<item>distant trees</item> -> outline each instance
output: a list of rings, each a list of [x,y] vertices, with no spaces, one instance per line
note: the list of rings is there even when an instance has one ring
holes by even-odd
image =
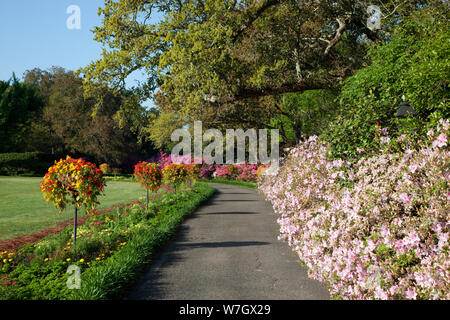
[[[74,154],[88,157],[99,162],[105,162],[114,167],[126,167],[131,171],[135,163],[153,152],[153,148],[150,144],[139,138],[141,128],[146,118],[147,111],[133,97],[132,93],[124,90],[122,94],[114,93],[106,87],[102,88],[105,92],[100,108],[96,114],[93,112],[94,100],[85,98],[81,79],[72,72],[58,67],[53,67],[48,70],[35,69],[27,71],[24,76],[24,82],[20,82],[15,78],[10,83],[0,83],[2,101],[0,102],[1,134],[6,138],[1,140],[8,142],[2,145],[2,152],[8,152],[37,151],[59,155]]]
[[[8,81],[0,81],[0,153],[17,152],[21,152],[25,151],[26,140],[30,130],[30,125],[38,116],[43,106],[43,101],[34,87],[26,83],[22,83],[14,76]]]

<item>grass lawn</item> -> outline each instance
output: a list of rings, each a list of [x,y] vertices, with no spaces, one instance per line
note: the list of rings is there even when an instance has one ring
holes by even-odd
[[[0,176],[0,240],[8,239],[23,235],[33,233],[51,227],[55,226],[57,222],[68,220],[73,218],[73,206],[68,206],[62,214],[50,203],[46,203],[39,188],[42,178],[28,177],[10,177]],[[138,183],[113,181],[107,181],[107,185],[105,189],[105,196],[99,197],[100,204],[97,209],[107,209],[113,205],[133,201],[145,196],[146,192]],[[79,215],[80,217],[84,215],[84,208]]]

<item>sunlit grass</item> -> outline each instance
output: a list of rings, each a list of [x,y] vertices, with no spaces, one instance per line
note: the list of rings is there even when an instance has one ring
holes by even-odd
[[[29,177],[8,177],[0,176],[0,240],[8,239],[22,235],[36,232],[54,226],[59,222],[73,218],[73,206],[68,206],[62,214],[51,204],[46,203],[39,188],[41,178]],[[145,196],[145,191],[139,184],[131,182],[108,181],[105,190],[105,195],[99,198],[100,204],[98,210],[109,208],[113,205],[133,201]],[[84,216],[84,210],[81,210],[79,217]]]

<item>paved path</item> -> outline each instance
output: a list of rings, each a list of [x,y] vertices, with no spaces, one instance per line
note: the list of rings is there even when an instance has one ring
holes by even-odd
[[[143,277],[130,291],[126,299],[134,299],[159,300],[163,299],[196,300],[238,300],[245,299],[252,300],[275,299],[291,300],[298,299],[329,299],[329,294],[325,287],[317,281],[309,279],[305,268],[300,265],[295,254],[286,243],[277,240],[278,230],[276,216],[268,202],[255,190],[227,185],[215,185],[217,192],[212,198],[181,225],[177,238],[165,247],[147,269]]]

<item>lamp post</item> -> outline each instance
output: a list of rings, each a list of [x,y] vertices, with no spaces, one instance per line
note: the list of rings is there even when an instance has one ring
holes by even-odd
[[[409,116],[415,116],[416,114],[415,110],[405,101],[405,97],[403,94],[402,99],[403,100],[402,102],[397,110],[395,117],[400,118],[406,118]]]
[[[415,116],[417,114],[415,110],[405,101],[405,97],[403,94],[402,99],[403,100],[399,106],[395,115],[395,117],[401,119],[405,119],[411,116]],[[405,121],[402,121],[404,129],[407,129],[405,123]],[[405,145],[407,149],[409,149],[409,145],[405,140]],[[412,131],[412,129],[411,129],[407,131],[409,131],[410,134]]]

